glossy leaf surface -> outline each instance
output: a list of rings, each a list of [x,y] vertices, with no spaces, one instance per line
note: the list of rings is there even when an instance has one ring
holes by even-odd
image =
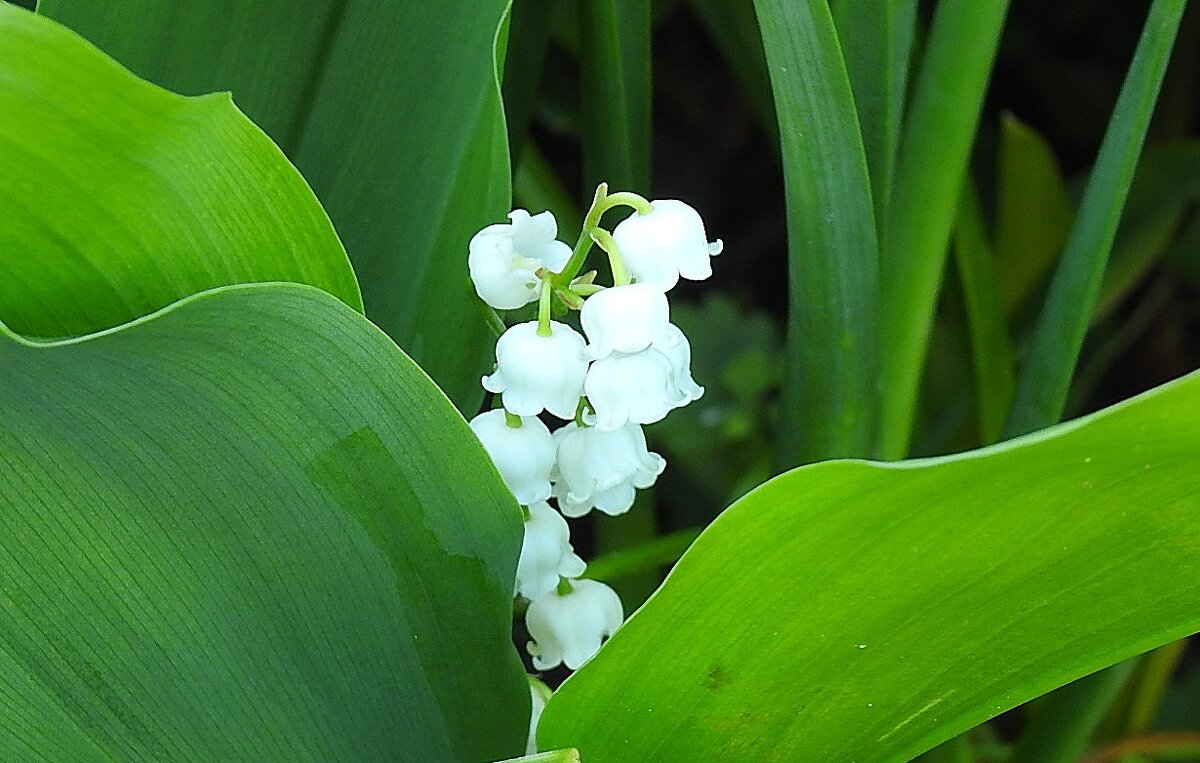
[[[0,181],[0,203],[7,211],[0,233],[0,319],[21,334],[46,337],[80,335],[116,326],[206,288],[245,282],[294,281],[318,286],[360,310],[362,305],[351,267],[328,219],[303,179],[274,145],[222,95],[186,99],[139,80],[69,30],[5,3],[0,6]]]
[[[237,0],[132,0],[101,4],[88,0],[43,0],[38,9],[86,35],[137,73],[163,85],[190,93],[224,90],[277,141],[316,190],[354,262],[369,316],[422,365],[464,412],[473,412],[482,397],[478,377],[490,367],[491,334],[469,281],[465,262],[468,239],[486,224],[503,221],[510,197],[509,157],[496,71],[496,39],[507,4],[505,0],[348,0],[306,0],[293,4],[247,3]]]
[[[540,724],[540,742],[548,746],[575,745],[587,761],[696,760],[817,760],[904,761],[1014,706],[1091,672],[1200,629],[1200,476],[1193,467],[1200,456],[1200,375],[1195,374],[1100,413],[1017,440],[953,457],[890,464],[836,461],[796,469],[767,483],[734,504],[700,536],[653,598],[551,699]]]
[[[106,334],[39,347],[1,333],[0,507],[0,758],[7,760],[279,760],[300,761],[491,760],[520,754],[528,725],[529,690],[509,637],[510,599],[521,530],[518,510],[461,417],[414,364],[366,320],[321,291],[293,285],[252,285],[201,294]]]

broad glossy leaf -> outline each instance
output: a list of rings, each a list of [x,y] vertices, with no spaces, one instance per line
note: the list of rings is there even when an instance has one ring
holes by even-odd
[[[249,285],[207,292],[111,332],[42,347],[0,334],[0,409],[0,608],[0,760],[222,760],[338,761],[491,760],[520,754],[528,724],[529,690],[509,638],[512,582],[521,535],[518,511],[461,417],[421,371],[365,319],[320,290],[295,285]]]
[[[904,761],[1016,705],[1091,672],[1200,629],[1200,475],[1194,467],[1200,455],[1200,374],[1195,374],[1100,413],[987,449],[949,457],[887,464],[835,460],[797,469],[770,481],[734,504],[697,539],[653,598],[552,698],[541,720],[539,736],[543,746],[575,745],[585,761],[698,760],[811,760]]]
[[[868,170],[849,81],[826,0],[756,0],[755,4],[771,78],[778,117],[788,209],[789,279],[788,372],[780,418],[789,424],[781,431],[779,462],[786,466],[828,457],[868,455],[874,436],[878,389],[877,364],[878,330],[878,253]]]
[[[295,281],[323,288],[359,310],[362,305],[351,267],[328,219],[303,179],[274,145],[222,95],[186,99],[139,80],[76,35],[52,21],[0,3],[0,204],[6,211],[0,230],[0,318],[18,333],[47,337],[79,335],[113,327],[204,289],[243,282]]]
[[[510,197],[509,157],[496,70],[496,39],[507,0],[305,0],[299,3],[247,3],[242,0],[126,0],[103,3],[90,0],[42,0],[39,10],[72,26],[150,80],[191,93],[228,89],[245,112],[265,127],[309,180],[328,211],[354,263],[369,316],[425,368],[463,411],[473,411],[481,401],[480,374],[488,366],[493,337],[469,281],[465,263],[468,239],[486,224],[503,221]]]

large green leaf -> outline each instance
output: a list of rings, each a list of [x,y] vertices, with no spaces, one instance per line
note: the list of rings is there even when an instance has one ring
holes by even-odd
[[[258,281],[296,281],[321,287],[359,310],[362,304],[350,265],[326,215],[304,181],[268,138],[233,107],[226,95],[187,99],[138,80],[76,35],[53,22],[7,4],[0,4],[0,163],[0,204],[6,211],[0,230],[0,318],[19,333],[47,337],[79,335],[109,328],[154,311],[182,297],[215,286]]]
[[[262,760],[319,761],[489,760],[520,754],[528,722],[529,692],[509,637],[510,599],[521,530],[518,510],[461,417],[414,364],[366,320],[320,290],[294,285],[247,285],[203,293],[113,332],[47,345],[29,344],[0,328],[0,409],[6,411],[0,441],[0,758],[6,760]]]
[[[1200,455],[1200,374],[1195,374],[1100,413],[988,449],[949,457],[891,464],[837,461],[800,468],[768,482],[733,505],[698,538],[659,591],[548,703],[539,731],[543,747],[576,745],[585,761],[698,760],[814,760],[903,761],[1003,711],[1088,673],[1200,629],[1200,474],[1194,467]]]
[[[849,81],[826,0],[783,1],[755,0],[778,116],[788,210],[789,274],[788,374],[781,417],[789,423],[781,430],[779,462],[787,466],[823,458],[868,455],[873,441],[878,390],[877,367],[878,327],[878,252],[867,164]]]
[[[470,236],[488,223],[501,221],[509,206],[510,184],[508,150],[496,71],[496,39],[507,0],[306,0],[301,3],[247,3],[242,0],[123,0],[119,3],[88,0],[42,0],[38,9],[79,30],[144,77],[187,93],[230,89],[236,102],[271,134],[310,181],[333,220],[356,268],[369,316],[413,356],[464,411],[476,408],[482,397],[478,376],[488,363],[492,337],[470,284],[464,260]]]

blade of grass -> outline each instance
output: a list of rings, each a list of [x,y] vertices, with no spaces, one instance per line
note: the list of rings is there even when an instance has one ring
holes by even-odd
[[[782,407],[778,460],[781,467],[830,457],[867,455],[871,449],[876,405],[878,321],[878,256],[868,170],[850,85],[827,4],[822,0],[755,0],[772,82],[780,131],[788,210],[789,274],[788,374]]]
[[[876,219],[882,221],[889,196],[898,144],[908,77],[909,62],[916,21],[916,0],[835,0],[830,5],[849,76],[864,142],[873,193]]]
[[[1005,430],[1006,436],[1015,436],[1052,424],[1061,416],[1072,376],[1100,288],[1105,267],[1181,17],[1187,0],[1155,0],[1152,6],[1104,138],[1097,161],[1038,320]]]
[[[995,442],[1000,435],[1015,386],[1015,367],[1012,343],[1000,303],[994,256],[987,238],[976,192],[972,184],[965,184],[954,234],[953,249],[967,315],[975,377],[980,443],[985,445]]]
[[[608,182],[613,191],[624,190],[648,193],[650,180],[651,88],[650,50],[650,0],[585,0],[580,3],[582,81],[581,85],[584,159],[584,198],[590,198],[598,182]]]
[[[893,187],[882,226],[881,280],[888,286],[882,292],[882,411],[879,453],[887,459],[903,458],[908,451],[915,413],[918,387],[945,260],[967,162],[1008,4],[1007,0],[985,3],[974,0],[944,0],[937,7],[901,137]]]

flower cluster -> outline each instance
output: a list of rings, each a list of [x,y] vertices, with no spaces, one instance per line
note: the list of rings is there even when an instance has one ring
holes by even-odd
[[[485,389],[496,394],[503,407],[479,414],[469,423],[525,512],[525,534],[513,593],[530,601],[526,617],[534,666],[541,671],[563,664],[576,670],[624,620],[618,595],[601,582],[581,578],[587,565],[573,550],[566,517],[582,517],[593,509],[614,516],[630,510],[637,490],[652,486],[665,467],[664,458],[649,451],[642,427],[699,398],[703,392],[690,375],[690,342],[671,321],[667,293],[681,277],[696,280],[711,276],[710,257],[721,252],[721,241],[709,243],[698,212],[678,200],[646,200],[632,193],[609,193],[601,184],[574,249],[557,240],[557,224],[551,212],[512,211],[509,223],[488,226],[473,237],[469,249],[469,270],[478,295],[494,309],[514,309],[538,302],[538,319],[510,326],[497,341],[495,371],[481,380]],[[606,251],[613,275],[611,288],[595,284],[596,271],[578,275],[593,244]],[[610,232],[599,226],[603,213],[622,204],[635,210]],[[560,319],[578,309],[582,334]],[[545,413],[567,422],[551,431],[539,416]]]

